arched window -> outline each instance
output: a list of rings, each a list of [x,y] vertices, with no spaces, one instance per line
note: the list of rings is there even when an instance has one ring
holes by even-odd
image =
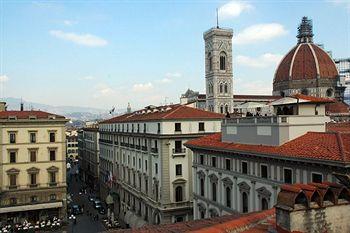
[[[229,108],[228,105],[225,105],[225,113],[228,113],[229,112]]]
[[[215,201],[217,200],[217,186],[215,182],[212,182],[212,200]]]
[[[227,93],[228,93],[228,84],[225,84],[224,87],[224,92]]]
[[[304,87],[301,91],[301,94],[306,95],[308,95],[308,90],[305,88]]]
[[[183,201],[183,193],[182,188],[181,186],[177,186],[175,190],[175,200],[176,202],[180,202]]]
[[[280,95],[281,97],[285,97],[285,93],[282,91],[281,90]]]
[[[262,198],[261,201],[261,210],[267,210],[269,208],[268,205],[268,200],[267,202],[266,198]]]
[[[224,111],[224,107],[222,106],[220,106],[220,111],[223,115]]]
[[[200,180],[200,192],[201,196],[205,197],[203,196],[205,196],[205,192],[204,189],[205,191],[204,187],[205,189],[204,185],[204,180],[202,177]]]
[[[208,56],[208,62],[209,64],[208,63],[209,71],[212,71],[212,55],[209,51]]]
[[[226,70],[226,54],[223,52],[221,52],[220,55],[220,70]]]
[[[231,208],[231,188],[230,187],[226,187],[226,206],[230,208]]]
[[[330,87],[329,89],[327,89],[326,93],[327,97],[332,97],[333,95],[333,91]]]
[[[246,192],[243,192],[242,195],[242,211],[243,213],[247,213],[248,211],[248,196]]]
[[[221,82],[220,87],[220,93],[223,93],[223,84]]]

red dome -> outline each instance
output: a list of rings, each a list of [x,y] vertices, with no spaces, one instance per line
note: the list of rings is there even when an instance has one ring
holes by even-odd
[[[317,77],[331,79],[336,79],[338,75],[338,72],[335,64],[332,59],[323,49],[312,43],[300,43],[290,50],[286,56],[282,60],[277,69],[275,74],[274,83],[286,81],[291,80],[295,80],[316,79]]]

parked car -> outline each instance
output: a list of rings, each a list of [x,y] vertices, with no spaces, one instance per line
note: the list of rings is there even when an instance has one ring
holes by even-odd
[[[107,214],[106,213],[105,207],[104,209],[101,205],[101,208],[98,209],[99,214],[103,215]]]
[[[77,215],[82,214],[82,210],[80,205],[72,205],[71,209],[71,213],[75,215]]]
[[[94,203],[94,208],[97,209],[101,208],[102,206],[102,204],[100,200],[95,200]]]

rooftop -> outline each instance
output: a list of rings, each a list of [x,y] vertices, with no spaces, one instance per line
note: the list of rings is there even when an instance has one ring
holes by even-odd
[[[222,142],[221,133],[217,133],[188,141],[185,145],[190,148],[198,148],[220,150],[243,153],[242,152],[258,154],[260,156],[266,156],[278,158],[282,157],[292,159],[310,159],[324,161],[329,161],[345,163],[350,163],[350,132],[345,130],[341,131],[342,127],[338,127],[334,125],[328,127],[330,131],[326,132],[309,132],[295,139],[278,146],[257,145],[229,142]]]
[[[175,104],[176,105],[158,106],[149,106],[137,111],[130,113],[121,115],[104,121],[100,122],[100,124],[112,123],[129,122],[140,122],[144,121],[165,120],[180,120],[203,119],[223,119],[224,115],[203,110],[195,108],[190,107],[185,105]]]
[[[0,111],[0,119],[8,119],[13,117],[17,119],[28,119],[32,118],[41,119],[47,119],[51,118],[60,119],[65,119],[65,117],[63,116],[58,115],[46,112],[40,111],[36,111],[32,110],[34,111]]]

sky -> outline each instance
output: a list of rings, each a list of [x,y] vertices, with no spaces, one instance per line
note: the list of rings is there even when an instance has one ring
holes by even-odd
[[[177,103],[181,94],[189,88],[205,93],[203,32],[216,25],[216,7],[219,11],[219,26],[233,28],[233,64],[234,94],[271,94],[274,72],[280,60],[296,43],[296,32],[302,16],[307,16],[313,20],[314,42],[324,44],[326,50],[331,50],[334,58],[350,57],[350,0],[322,1],[278,1],[274,0],[244,1],[189,0],[120,1],[107,0],[103,1],[38,1],[0,0],[0,97],[17,97],[28,101],[54,105],[84,106],[108,109],[112,107],[123,110],[129,102],[134,110],[152,104]]]

